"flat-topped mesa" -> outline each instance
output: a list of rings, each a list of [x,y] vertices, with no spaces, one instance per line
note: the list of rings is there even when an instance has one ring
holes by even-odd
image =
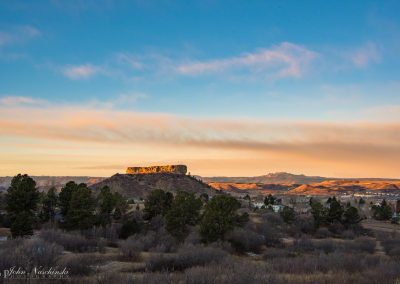
[[[126,171],[126,174],[142,174],[161,173],[167,173],[180,174],[185,175],[187,172],[187,166],[185,165],[166,165],[162,166],[158,166],[140,167],[128,167]]]

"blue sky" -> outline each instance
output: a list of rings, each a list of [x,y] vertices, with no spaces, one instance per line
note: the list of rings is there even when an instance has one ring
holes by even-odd
[[[396,126],[400,118],[400,56],[400,1],[233,1],[102,1],[80,0],[18,1],[0,1],[0,106],[3,111],[13,109],[16,117],[28,120],[29,112],[54,110],[63,117],[66,110],[86,109],[88,114],[99,110],[117,117],[123,113],[173,117],[197,125],[209,120],[246,121],[267,124],[292,123],[290,134],[286,137],[269,130],[249,140],[264,143],[319,143],[327,137],[319,135],[317,141],[303,130],[297,132],[295,124],[339,124],[339,128],[348,125],[377,124],[381,127]],[[213,129],[203,129],[187,138],[188,129],[173,129],[157,137],[171,137],[171,145],[183,144],[193,148],[193,139],[201,144],[206,140],[249,142],[242,129],[217,132]],[[310,162],[309,166],[292,165],[288,167],[290,171],[344,176],[348,169],[336,170],[342,159],[321,170],[321,162]],[[30,139],[45,139],[31,134],[22,134],[7,129],[16,126],[17,118],[13,121],[8,118],[7,123],[3,121],[3,141],[18,141],[24,144]],[[27,147],[13,149],[16,154],[6,161],[4,173],[13,173]],[[155,157],[150,155],[137,160],[131,157],[134,163],[176,161],[172,156]],[[144,131],[145,135],[129,136],[133,143],[147,143],[153,126],[149,125]],[[257,173],[284,169],[283,161],[274,161],[279,166],[259,167]],[[32,155],[30,172],[49,172],[38,165],[37,157]],[[104,138],[120,141],[121,130],[103,134]],[[98,169],[119,169],[119,162],[114,168],[106,163],[106,156],[103,161],[96,161]],[[208,174],[220,174],[217,170],[205,171],[206,160],[193,168]],[[50,127],[39,123],[52,117],[42,117],[32,121],[31,127]],[[45,136],[65,143],[65,137],[49,131]],[[66,118],[58,123],[75,134],[79,127],[72,129]],[[379,147],[393,147],[392,131],[382,135],[392,137]],[[244,155],[228,146],[230,160]],[[65,154],[67,150],[61,147],[49,156]],[[248,174],[236,168],[223,174]],[[189,163],[200,158],[196,156],[178,160]],[[90,116],[83,125],[97,125]],[[335,136],[334,143],[341,144],[345,138]],[[30,148],[34,153],[43,141]],[[215,151],[215,146],[207,145],[206,150]],[[372,167],[367,173],[372,175],[376,172]],[[351,174],[364,175],[354,170]],[[368,155],[371,149],[360,155]],[[311,156],[298,150],[299,154]],[[72,173],[84,171],[76,169]]]

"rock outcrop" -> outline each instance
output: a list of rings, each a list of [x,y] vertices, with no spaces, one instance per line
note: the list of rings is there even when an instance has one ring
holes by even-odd
[[[166,165],[162,166],[158,166],[140,167],[128,167],[126,171],[126,174],[143,174],[162,173],[166,173],[181,174],[185,175],[187,172],[187,166],[185,165]]]

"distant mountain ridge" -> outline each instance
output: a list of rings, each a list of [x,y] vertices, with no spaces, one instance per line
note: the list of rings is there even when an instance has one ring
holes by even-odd
[[[101,177],[79,176],[31,176],[36,182],[39,190],[46,190],[53,186],[59,189],[64,186],[67,182],[72,181],[78,183],[85,183],[89,185],[92,185],[101,181],[105,179],[105,177]],[[13,177],[7,176],[3,177],[0,177],[0,189],[6,190],[10,185]]]
[[[301,174],[293,174],[285,172],[278,172],[274,173],[270,173],[261,176],[247,177],[203,177],[202,180],[207,183],[213,183],[211,182],[220,183],[247,183],[270,184],[309,184],[322,182],[332,180],[348,180],[346,181],[355,180],[364,181],[368,180],[373,181],[399,181],[400,179],[376,178],[338,178],[315,176],[308,176]]]

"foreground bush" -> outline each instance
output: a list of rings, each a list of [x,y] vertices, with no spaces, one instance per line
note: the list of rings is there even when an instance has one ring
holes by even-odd
[[[40,233],[40,237],[48,242],[55,243],[64,247],[65,250],[76,252],[87,252],[100,250],[104,244],[104,243],[99,240],[92,239],[88,239],[76,232],[66,232],[59,230],[42,230]]]
[[[163,227],[156,231],[149,231],[143,234],[138,234],[131,236],[126,240],[127,242],[120,241],[120,244],[126,245],[130,247],[134,247],[138,251],[167,252],[171,252],[176,250],[176,241],[174,237],[172,237]]]
[[[95,264],[99,263],[99,259],[98,259],[92,255],[86,254],[68,254],[70,255],[66,255],[59,259],[60,260],[56,263],[60,267],[66,267],[71,275],[76,275],[80,276],[87,275],[93,272],[95,268]]]
[[[1,243],[0,250],[0,270],[8,269],[14,266],[17,267],[22,267],[29,272],[33,267],[37,267],[41,266],[46,267],[54,266],[54,264],[61,254],[63,250],[62,247],[56,244],[47,242],[40,239],[16,239]]]
[[[222,260],[227,254],[226,252],[220,249],[213,248],[200,246],[187,246],[179,249],[176,254],[166,255],[154,255],[150,257],[146,264],[146,269],[150,271],[181,271],[194,266],[201,266],[213,262],[218,262]]]
[[[226,238],[238,252],[249,252],[260,253],[261,249],[265,242],[265,237],[247,228],[245,229],[237,228],[227,234]]]

